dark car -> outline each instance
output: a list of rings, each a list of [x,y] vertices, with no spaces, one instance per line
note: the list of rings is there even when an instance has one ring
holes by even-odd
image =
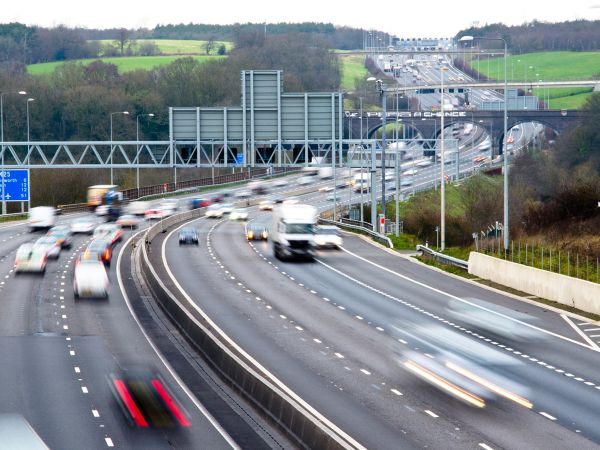
[[[155,370],[142,367],[126,368],[116,374],[111,374],[108,378],[109,386],[116,401],[130,426],[138,428],[174,428],[187,427],[191,425],[188,413],[183,408],[165,381]]]
[[[212,203],[209,199],[203,198],[195,198],[190,200],[190,207],[191,209],[195,209],[208,206]]]
[[[263,226],[257,225],[250,225],[246,227],[246,234],[247,240],[268,240],[269,233],[267,228]]]
[[[192,228],[184,228],[180,230],[179,237],[179,245],[183,245],[190,244],[199,245],[199,238],[196,229]]]
[[[93,260],[98,260],[102,261],[105,265],[109,266],[112,258],[112,242],[108,239],[95,239],[89,244],[87,248],[80,256],[78,261]]]
[[[61,245],[62,248],[71,248],[72,244],[72,238],[73,234],[68,226],[54,226],[48,231],[47,236],[50,236],[56,239],[57,243]]]

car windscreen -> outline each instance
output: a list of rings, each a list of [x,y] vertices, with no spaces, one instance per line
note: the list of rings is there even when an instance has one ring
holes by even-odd
[[[314,228],[312,224],[286,224],[285,227],[285,233],[290,234],[311,234],[314,232]]]

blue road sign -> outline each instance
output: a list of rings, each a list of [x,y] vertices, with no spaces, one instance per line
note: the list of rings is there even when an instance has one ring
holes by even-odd
[[[244,155],[242,154],[236,154],[236,164],[240,165],[244,163]]]
[[[0,199],[8,202],[13,201],[29,201],[30,190],[29,175],[29,169],[5,169],[4,171],[0,170]]]

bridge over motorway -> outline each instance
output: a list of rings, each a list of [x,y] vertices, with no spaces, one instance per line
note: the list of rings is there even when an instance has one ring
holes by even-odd
[[[535,122],[545,125],[560,134],[577,125],[584,116],[585,112],[581,110],[508,110],[508,129],[522,123]],[[472,111],[448,111],[444,113],[445,129],[456,123],[469,122],[485,128],[491,136],[493,148],[497,154],[502,154],[502,143],[504,138],[503,127],[503,110],[474,110]],[[388,112],[386,122],[391,123],[401,122],[408,125],[421,134],[424,139],[435,139],[440,135],[441,119],[441,112],[417,111],[400,111],[398,112]],[[366,116],[360,117],[360,112],[354,111],[346,111],[345,127],[344,134],[350,138],[361,139],[361,129],[363,139],[370,139],[382,125],[383,121],[381,117]]]

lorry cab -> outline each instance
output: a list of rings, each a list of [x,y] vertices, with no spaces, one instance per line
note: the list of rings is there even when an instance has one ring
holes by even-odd
[[[313,259],[315,255],[315,226],[317,218],[317,210],[313,206],[300,204],[281,204],[274,209],[273,218],[273,224],[271,228],[271,237],[273,248],[274,256],[279,259],[296,258]]]

